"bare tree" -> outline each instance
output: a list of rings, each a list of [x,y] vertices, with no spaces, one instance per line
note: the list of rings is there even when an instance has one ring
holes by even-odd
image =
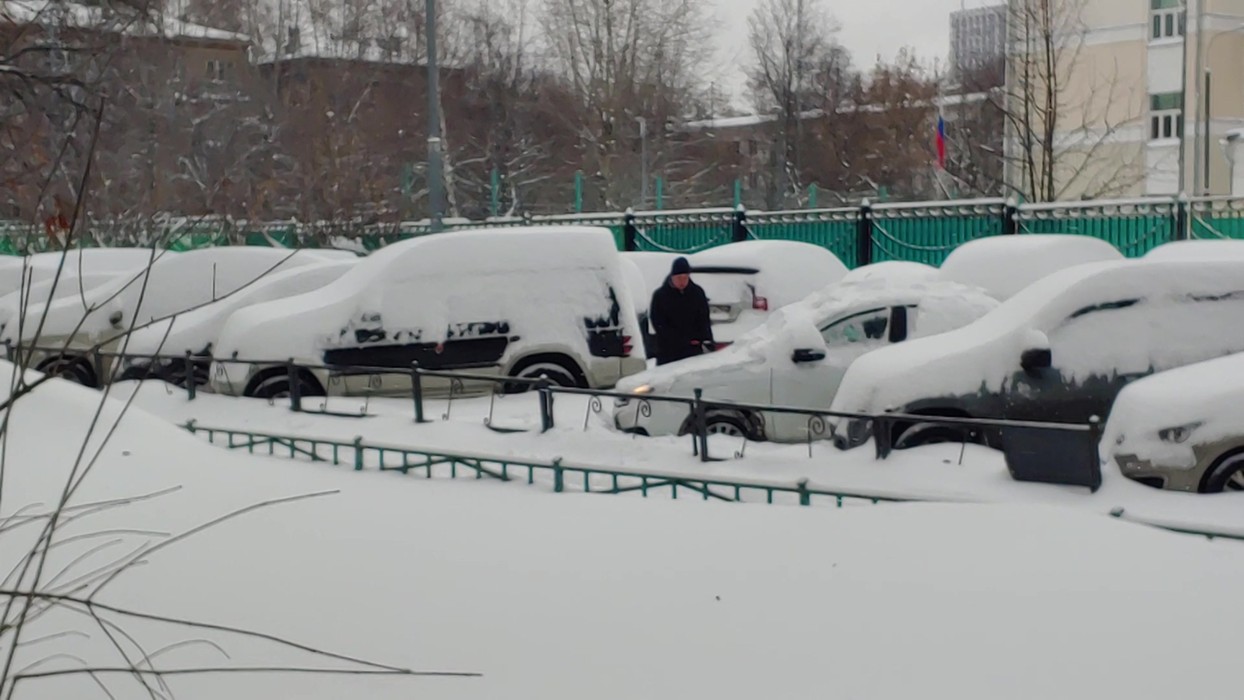
[[[578,135],[582,168],[589,175],[596,197],[590,206],[600,209],[616,208],[637,202],[642,189],[643,153],[661,154],[669,141],[667,128],[694,112],[689,108],[693,97],[701,91],[702,68],[710,53],[710,39],[703,0],[545,0],[541,21],[555,72],[564,78],[578,102],[578,108],[561,116]],[[657,161],[651,160],[648,174],[656,171]]]
[[[825,98],[836,101],[837,95],[813,96],[818,79],[828,80],[831,73],[846,67],[845,53],[835,45],[833,38],[836,27],[819,0],[765,0],[749,16],[749,38],[754,60],[748,76],[756,109],[776,115],[776,144],[771,154],[772,174],[767,192],[768,206],[775,209],[802,189],[800,144],[803,140],[803,124],[809,110],[821,107]]]
[[[1053,201],[1076,195],[1087,198],[1124,194],[1144,177],[1144,145],[1124,145],[1118,137],[1120,131],[1137,126],[1138,119],[1128,107],[1143,86],[1132,86],[1118,63],[1103,65],[1085,55],[1086,31],[1082,16],[1085,0],[1011,0],[1008,15],[1009,50],[1007,86],[994,101],[1004,116],[1007,129],[1008,188],[1031,201]]]

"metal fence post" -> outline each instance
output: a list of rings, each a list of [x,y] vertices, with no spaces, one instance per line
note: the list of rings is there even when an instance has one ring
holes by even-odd
[[[801,506],[809,506],[811,495],[808,489],[808,481],[806,478],[800,480],[797,484],[797,489],[799,496],[799,501]]]
[[[551,383],[545,375],[541,377],[537,386],[539,394],[539,405],[541,424],[541,433],[546,433],[554,427],[553,404],[553,397],[550,389]]]
[[[702,462],[709,462],[709,457],[707,436],[706,413],[702,398],[702,389],[696,388],[694,391],[694,399],[692,407],[693,415],[693,430],[695,431],[696,443],[698,445],[699,457]]]
[[[864,198],[858,211],[857,228],[857,257],[856,264],[858,268],[872,263],[872,207],[868,200]]]
[[[635,217],[632,209],[628,208],[625,213],[624,217],[623,238],[623,247],[625,251],[637,251],[637,229],[635,225]]]
[[[888,417],[882,416],[874,416],[872,422],[873,438],[876,450],[876,459],[886,459],[893,449],[892,442],[892,422]]]
[[[289,391],[291,410],[297,412],[301,412],[302,408],[301,403],[301,389],[297,374],[297,370],[292,357],[287,362],[287,376],[289,384]]]
[[[356,471],[361,471],[364,467],[364,450],[362,444],[363,437],[357,435],[353,442],[354,450],[354,466]]]
[[[564,492],[564,472],[561,463],[561,457],[553,458],[552,465],[554,480],[554,492],[559,493]]]
[[[1005,235],[1014,235],[1019,233],[1018,211],[1018,207],[1014,198],[1010,197],[1006,201],[1003,208],[1002,233]]]
[[[184,379],[186,386],[188,400],[193,401],[196,397],[196,385],[194,377],[194,368],[191,360],[192,354],[188,349],[185,353]]]
[[[742,242],[748,240],[748,232],[746,224],[746,209],[740,204],[734,209],[732,220],[732,242]]]
[[[1189,199],[1186,193],[1182,193],[1176,197],[1175,208],[1175,218],[1174,222],[1175,230],[1172,237],[1173,240],[1185,240],[1191,238],[1189,231]]]
[[[420,370],[418,361],[414,361],[411,366],[411,370],[412,402],[413,400],[415,422],[418,424],[429,422],[425,419],[424,412],[422,377]]]

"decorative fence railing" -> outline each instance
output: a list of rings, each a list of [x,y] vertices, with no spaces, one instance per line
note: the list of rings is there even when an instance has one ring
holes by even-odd
[[[269,402],[286,401],[294,412],[350,418],[367,417],[371,397],[406,394],[412,402],[412,420],[417,424],[430,423],[429,392],[444,399],[443,420],[449,420],[455,401],[471,393],[490,397],[489,411],[483,425],[499,433],[526,432],[528,428],[510,428],[496,424],[493,411],[499,394],[534,391],[538,394],[537,412],[540,433],[552,430],[559,420],[555,405],[558,396],[579,396],[588,399],[581,420],[586,431],[593,413],[603,413],[607,402],[626,401],[626,410],[650,417],[654,405],[676,405],[687,412],[677,433],[690,438],[692,453],[703,462],[718,461],[710,455],[709,437],[714,416],[735,416],[746,422],[763,421],[766,416],[799,416],[805,423],[809,459],[813,456],[813,443],[835,437],[835,422],[851,428],[847,433],[873,443],[877,459],[887,459],[896,448],[897,436],[911,428],[943,428],[962,437],[960,460],[969,441],[1000,446],[1012,477],[1018,480],[1083,486],[1095,491],[1101,484],[1098,422],[1076,424],[893,413],[871,414],[848,413],[808,407],[755,404],[705,398],[699,388],[691,396],[622,393],[617,391],[557,386],[544,377],[528,378],[422,368],[416,363],[406,366],[331,365],[271,359],[230,358],[227,363],[214,363],[208,356],[109,352],[96,347],[86,351],[68,351],[62,346],[16,346],[4,343],[5,359],[34,368],[48,368],[70,377],[96,377],[101,385],[113,377],[134,379],[157,378],[182,387],[189,400],[195,400],[203,384],[213,381],[236,388],[248,383],[246,376],[228,377],[228,366],[257,368],[272,391]],[[343,411],[330,404],[331,394],[345,387],[351,381],[364,406]],[[744,459],[749,438],[744,433],[734,458]],[[283,386],[271,381],[284,376]]]
[[[905,260],[937,265],[957,246],[969,240],[996,235],[1031,233],[1070,233],[1104,238],[1129,256],[1138,256],[1163,243],[1184,238],[1244,238],[1244,198],[1214,197],[1190,198],[1152,198],[1043,204],[1018,204],[1000,199],[868,204],[855,207],[768,212],[725,208],[719,209],[583,214],[446,222],[445,230],[530,225],[586,225],[610,228],[621,250],[691,252],[722,244],[750,239],[802,241],[826,247],[851,267],[886,260]],[[289,247],[347,247],[363,253],[399,240],[431,233],[429,222],[370,224],[350,222],[251,222],[210,219],[169,219],[136,224],[92,222],[80,227],[84,245],[148,245],[157,240],[176,250],[219,245],[267,245]],[[53,247],[42,227],[0,223],[0,253],[38,252]]]

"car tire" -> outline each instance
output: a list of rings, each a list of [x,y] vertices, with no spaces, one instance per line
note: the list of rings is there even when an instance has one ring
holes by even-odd
[[[85,359],[78,357],[62,356],[47,360],[39,365],[38,370],[45,374],[49,374],[90,388],[98,388],[98,383],[94,372]]]
[[[893,440],[892,447],[897,450],[942,443],[975,443],[981,441],[972,436],[970,429],[964,428],[958,428],[930,423],[915,423],[903,427]]]
[[[291,383],[287,373],[268,375],[256,382],[253,387],[249,387],[245,395],[256,398],[271,399],[288,398],[291,394]],[[318,383],[305,376],[300,374],[297,379],[299,383],[299,392],[301,397],[318,396],[324,396],[324,392]]]
[[[538,379],[543,376],[554,386],[570,388],[584,388],[585,382],[578,377],[578,372],[571,369],[562,361],[551,359],[541,359],[533,361],[518,363],[508,376],[526,379]],[[521,393],[531,390],[532,386],[525,382],[521,383],[516,382],[503,384],[503,391],[508,394]]]
[[[711,414],[706,417],[706,427],[708,435],[723,435],[744,438],[751,441],[757,440],[753,428],[741,416],[730,414]]]
[[[1226,491],[1244,491],[1244,452],[1236,452],[1220,457],[1207,472],[1201,491],[1203,493],[1220,493]]]

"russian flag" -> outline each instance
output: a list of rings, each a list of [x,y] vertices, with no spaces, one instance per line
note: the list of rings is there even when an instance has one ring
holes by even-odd
[[[945,170],[946,156],[946,150],[945,127],[943,116],[939,113],[937,121],[936,144],[938,163],[939,168]]]

